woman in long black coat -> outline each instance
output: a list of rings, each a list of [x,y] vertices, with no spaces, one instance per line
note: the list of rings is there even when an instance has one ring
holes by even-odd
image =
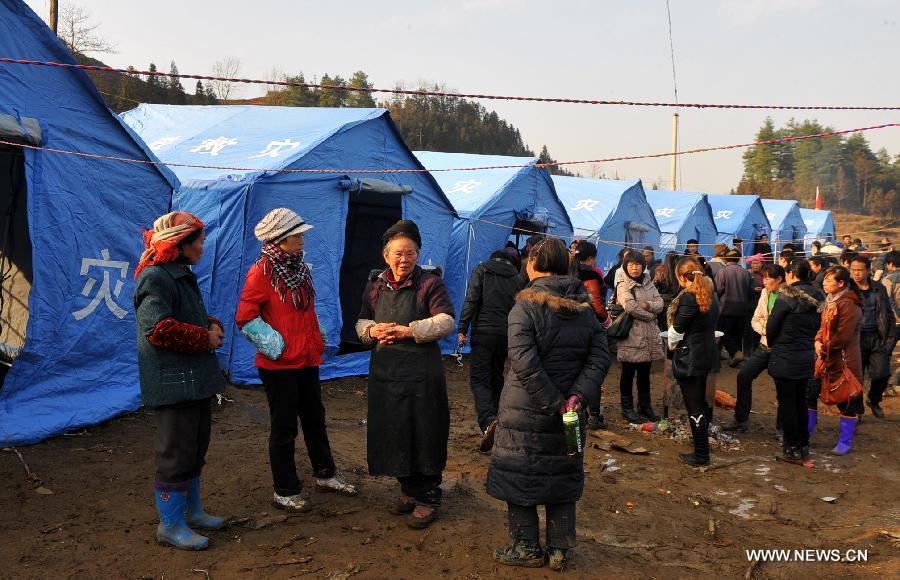
[[[542,567],[546,560],[540,541],[537,505],[546,507],[547,558],[552,569],[561,570],[565,567],[567,550],[575,544],[575,505],[582,495],[584,484],[583,460],[581,456],[568,456],[561,415],[568,410],[578,410],[582,426],[586,420],[585,408],[599,402],[598,384],[603,382],[611,363],[605,333],[595,316],[584,284],[567,274],[568,258],[564,243],[551,237],[530,252],[527,269],[531,284],[519,294],[509,316],[508,338],[510,367],[500,401],[498,424],[486,486],[489,495],[508,502],[509,531],[514,543],[495,552],[495,558],[508,565]]]

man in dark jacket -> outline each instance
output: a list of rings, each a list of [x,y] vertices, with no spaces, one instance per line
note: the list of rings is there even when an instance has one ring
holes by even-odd
[[[715,288],[721,305],[721,309],[717,328],[724,333],[722,343],[731,358],[730,366],[737,366],[745,359],[742,350],[742,339],[748,314],[755,305],[752,299],[753,293],[753,280],[748,271],[739,265],[741,256],[739,251],[732,249],[726,255],[726,266],[718,271],[715,278]]]
[[[813,256],[808,259],[810,266],[811,272],[814,277],[812,281],[812,286],[819,291],[823,292],[822,284],[825,276],[825,271],[827,268],[824,258],[820,256]]]
[[[851,276],[859,288],[862,299],[863,313],[862,326],[860,334],[860,345],[863,368],[869,376],[871,382],[867,402],[873,414],[879,418],[884,418],[884,413],[880,405],[890,374],[890,348],[894,344],[895,330],[893,311],[887,291],[883,284],[872,279],[870,259],[864,256],[857,256],[852,260],[850,270]]]
[[[470,387],[474,397],[478,422],[483,436],[480,448],[482,452],[488,452],[492,448],[500,395],[503,385],[503,371],[507,356],[507,317],[515,301],[515,296],[525,285],[521,279],[510,255],[503,250],[493,252],[489,260],[478,265],[471,275],[461,313],[458,334],[459,344],[465,345],[470,328],[472,333],[470,365]]]

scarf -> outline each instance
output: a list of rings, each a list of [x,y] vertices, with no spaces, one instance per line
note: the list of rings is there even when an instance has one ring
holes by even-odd
[[[135,270],[134,278],[136,279],[144,267],[165,263],[175,262],[180,256],[179,243],[194,232],[205,227],[204,223],[194,215],[186,212],[172,212],[159,217],[154,223],[153,230],[144,231],[145,249]]]
[[[315,295],[310,270],[303,260],[304,256],[303,252],[292,254],[287,253],[274,243],[269,242],[262,246],[261,254],[257,261],[260,265],[264,274],[269,275],[271,284],[284,304],[286,297],[290,293],[292,303],[296,309],[303,311],[309,308]]]

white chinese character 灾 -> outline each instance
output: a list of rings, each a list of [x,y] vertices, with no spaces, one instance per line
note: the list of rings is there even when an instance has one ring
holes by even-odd
[[[600,203],[600,201],[591,199],[583,199],[577,201],[576,206],[571,208],[572,211],[578,211],[584,209],[588,211],[593,211],[593,208]]]
[[[162,137],[152,142],[147,146],[153,151],[157,151],[179,140],[181,136],[171,136],[167,137]]]
[[[675,210],[674,208],[658,208],[655,212],[656,217],[660,217],[671,218]]]
[[[213,156],[217,156],[224,147],[231,145],[235,145],[239,142],[235,139],[222,136],[215,139],[204,139],[201,144],[193,147],[189,151],[202,154],[207,153]]]
[[[83,277],[89,273],[91,267],[103,268],[102,282],[91,302],[81,309],[72,313],[76,320],[81,320],[94,312],[101,302],[105,302],[108,309],[120,320],[128,313],[115,302],[123,287],[129,266],[129,262],[121,261],[111,261],[108,248],[101,251],[102,260],[91,258],[83,258],[80,273]],[[89,296],[96,285],[97,279],[89,277],[85,284],[81,293],[85,297]],[[117,271],[119,278],[111,290],[110,286],[110,269]]]
[[[467,180],[465,181],[459,181],[455,183],[448,193],[471,193],[483,182],[472,180]]]
[[[714,219],[718,220],[719,219],[730,219],[733,213],[733,211],[729,210],[719,210],[714,217]]]
[[[294,142],[290,139],[286,139],[283,141],[272,141],[266,146],[264,150],[257,154],[249,157],[249,159],[263,157],[277,157],[281,154],[283,149],[288,148],[289,151],[296,149],[302,144],[299,142]]]

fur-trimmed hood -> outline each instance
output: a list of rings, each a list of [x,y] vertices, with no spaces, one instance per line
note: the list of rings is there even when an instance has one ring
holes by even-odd
[[[821,312],[824,308],[824,296],[810,285],[805,283],[800,282],[795,284],[782,286],[781,295],[785,297],[796,301],[798,306],[811,309],[817,312]]]
[[[591,308],[590,298],[582,282],[576,278],[567,275],[563,276],[556,275],[540,278],[534,281],[527,287],[516,295],[516,300],[544,306],[553,312],[559,312],[563,309],[574,313],[582,310]]]

